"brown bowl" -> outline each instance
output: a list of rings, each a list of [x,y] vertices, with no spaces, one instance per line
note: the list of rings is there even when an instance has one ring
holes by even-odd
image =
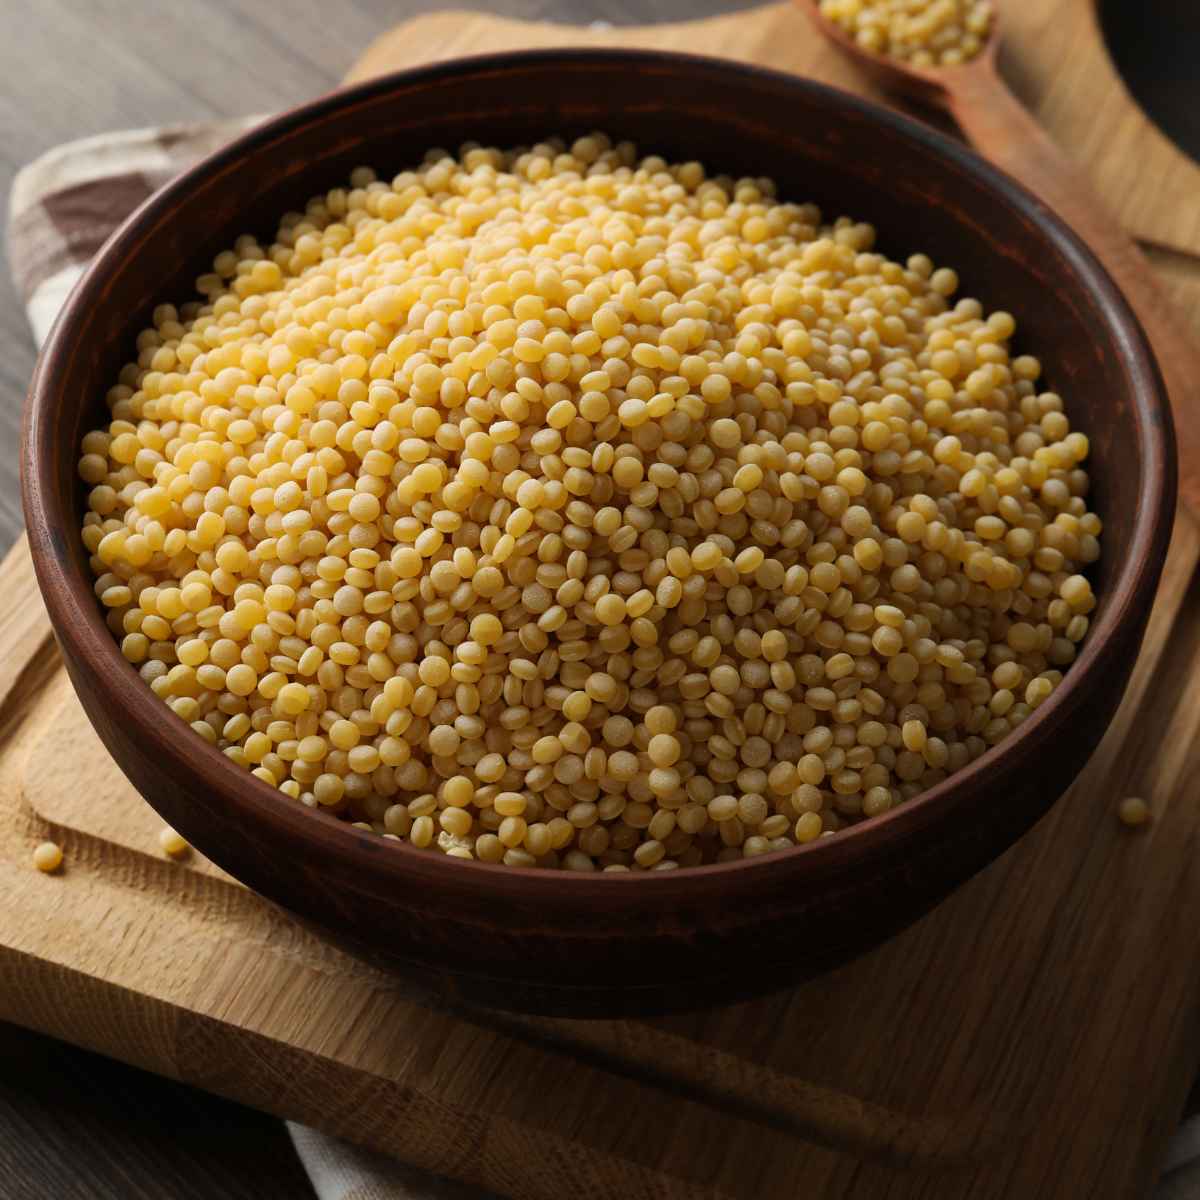
[[[732,63],[660,53],[592,50],[512,54],[450,62],[386,77],[318,100],[255,129],[154,195],[110,239],[73,293],[47,343],[29,394],[22,454],[24,505],[38,578],[73,683],[101,738],[141,794],[198,848],[245,883],[360,954],[403,964],[412,979],[475,1003],[565,1013],[627,1013],[706,1004],[776,988],[848,957],[906,926],[1002,852],[1044,813],[1081,769],[1106,728],[1126,685],[1145,629],[1172,522],[1175,474],[1169,409],[1144,337],[1114,285],[1080,241],[1033,197],[967,150],[917,123],[816,83]],[[428,147],[474,139],[506,146],[595,128],[634,139],[648,152],[702,160],[713,170],[776,177],[784,196],[873,222],[892,256],[922,250],[959,269],[967,293],[1017,314],[1021,348],[1039,354],[1091,442],[1095,505],[1105,521],[1104,555],[1094,574],[1100,604],[1082,654],[1057,692],[1010,739],[913,802],[833,837],[767,857],[674,872],[602,876],[515,869],[450,859],[379,838],[289,801],[175,723],[121,655],[103,622],[79,537],[84,492],[74,471],[81,434],[104,419],[103,396],[157,302],[185,298],[215,252],[246,230],[271,231],[273,219],[367,162],[392,171],[417,162]]]

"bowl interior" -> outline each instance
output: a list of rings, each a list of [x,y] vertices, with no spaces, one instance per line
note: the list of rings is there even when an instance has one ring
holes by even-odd
[[[352,167],[369,163],[385,178],[419,161],[430,146],[455,149],[467,139],[506,146],[600,129],[672,160],[699,158],[712,173],[769,175],[785,199],[818,203],[826,219],[845,214],[876,225],[879,249],[896,259],[920,251],[960,272],[961,293],[1015,313],[1018,351],[1038,354],[1047,368],[1043,386],[1062,391],[1073,425],[1092,438],[1093,503],[1105,521],[1104,556],[1093,573],[1100,604],[1094,628],[1098,638],[1131,600],[1136,561],[1155,535],[1165,477],[1165,414],[1139,333],[1103,273],[1077,242],[1019,189],[934,132],[821,86],[762,70],[662,54],[589,51],[522,55],[449,63],[389,78],[325,99],[255,130],[150,200],[107,246],[62,318],[71,340],[55,347],[53,376],[35,382],[35,424],[27,451],[27,495],[45,515],[55,556],[78,603],[71,616],[110,648],[111,671],[131,675],[91,599],[86,557],[77,535],[84,496],[74,468],[81,434],[107,419],[102,399],[156,303],[193,298],[193,281],[238,234],[272,235],[279,216],[324,189],[344,184]],[[36,403],[40,390],[56,399],[54,407]]]

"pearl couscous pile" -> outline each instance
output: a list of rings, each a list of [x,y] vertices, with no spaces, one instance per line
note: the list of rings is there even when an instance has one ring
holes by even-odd
[[[820,13],[851,35],[858,45],[871,52],[887,55],[917,67],[951,66],[969,61],[981,53],[988,39],[994,18],[992,0],[821,0]]]
[[[1008,736],[1056,687],[1087,631],[1095,597],[1081,570],[1099,556],[1100,520],[1086,508],[1088,438],[1071,430],[1060,395],[1038,387],[1039,361],[1009,352],[1014,318],[959,298],[956,274],[918,254],[899,264],[874,250],[871,227],[777,199],[769,179],[714,177],[596,135],[507,152],[471,145],[384,180],[368,169],[284,219],[269,245],[244,236],[197,281],[202,300],[159,307],[107,399],[112,422],[84,437],[78,471],[91,490],[82,532],[109,625],[148,686],[198,735],[293,802],[335,813],[367,830],[461,859],[578,870],[662,870],[737,859],[804,843],[906,802]]]

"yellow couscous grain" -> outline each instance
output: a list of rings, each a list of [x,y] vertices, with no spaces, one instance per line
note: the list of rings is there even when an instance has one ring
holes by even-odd
[[[187,853],[190,848],[189,843],[175,829],[165,825],[158,833],[158,843],[161,850],[166,854],[172,857],[178,857]]]
[[[53,842],[46,841],[40,844],[34,849],[32,857],[35,868],[45,873],[53,873],[59,869],[63,861],[63,852],[60,846]]]
[[[1126,797],[1119,802],[1118,809],[1118,817],[1121,823],[1130,827],[1138,827],[1146,824],[1150,818],[1150,810],[1145,800],[1139,797]]]

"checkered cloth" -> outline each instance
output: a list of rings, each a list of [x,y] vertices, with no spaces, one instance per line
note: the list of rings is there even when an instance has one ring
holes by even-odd
[[[9,251],[14,276],[37,341],[42,343],[61,305],[89,261],[118,223],[168,179],[262,119],[256,118],[105,134],[63,145],[21,170],[13,185],[9,218]],[[290,1134],[320,1200],[484,1200],[484,1193],[428,1174],[304,1127],[290,1124]],[[1182,1126],[1171,1143],[1155,1200],[1193,1200],[1200,1195],[1200,1119],[1198,1115]]]

